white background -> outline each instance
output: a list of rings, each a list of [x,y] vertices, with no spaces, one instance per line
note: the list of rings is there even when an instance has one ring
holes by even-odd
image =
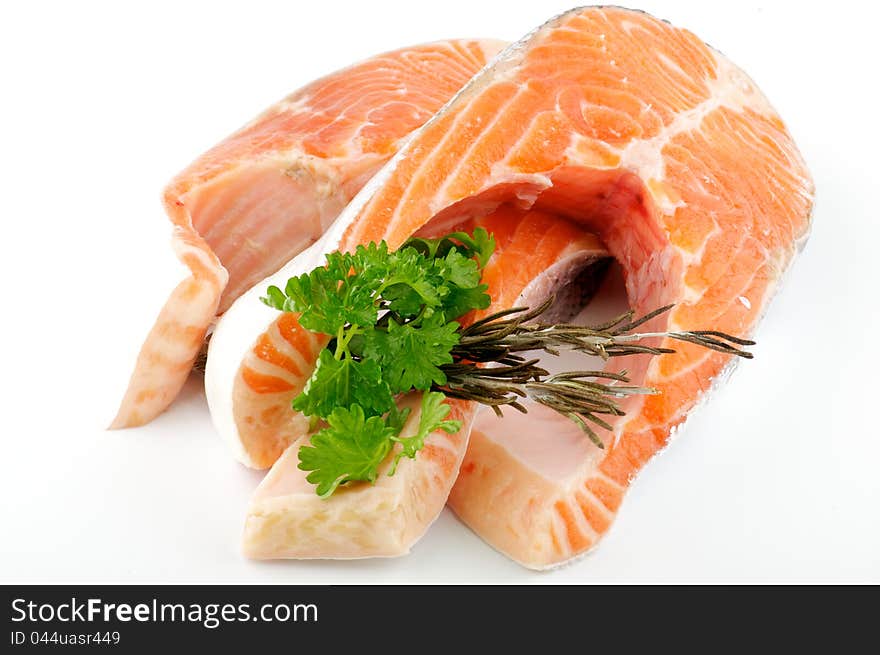
[[[146,329],[182,273],[168,246],[170,231],[157,197],[165,182],[190,160],[277,99],[313,78],[380,51],[444,37],[481,36],[515,39],[568,6],[567,1],[317,2],[250,2],[230,3],[15,3],[0,9],[0,136],[0,176],[3,192],[0,459],[0,582],[105,582],[464,583],[880,581],[880,433],[876,418],[878,406],[878,171],[877,12],[867,3],[641,2],[637,5],[694,31],[748,71],[786,119],[816,178],[818,196],[812,238],[758,332],[757,360],[747,363],[636,481],[612,530],[596,552],[572,565],[547,574],[530,573],[490,550],[447,511],[407,558],[380,561],[253,563],[241,558],[237,546],[248,496],[261,476],[236,465],[212,430],[203,395],[193,380],[174,409],[144,429],[106,433]]]

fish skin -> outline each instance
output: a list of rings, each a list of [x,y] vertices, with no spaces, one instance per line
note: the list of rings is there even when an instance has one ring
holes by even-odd
[[[191,273],[171,294],[142,346],[126,392],[110,429],[140,426],[152,420],[174,401],[187,378],[213,321],[242,293],[316,241],[363,184],[399,149],[410,133],[431,116],[504,46],[500,41],[470,39],[444,41],[391,51],[324,77],[285,98],[192,163],[170,182],[163,195],[164,207],[173,224],[173,248]]]
[[[779,282],[808,233],[814,186],[805,164],[782,120],[748,76],[692,34],[639,12],[610,7],[577,9],[555,18],[504,52],[431,120],[342,213],[321,248],[349,250],[359,243],[386,239],[393,249],[434,217],[449,221],[505,202],[561,214],[596,232],[622,267],[630,306],[640,314],[674,301],[676,309],[644,326],[651,331],[713,328],[741,336],[751,336]],[[729,356],[655,338],[655,345],[675,347],[677,353],[659,358],[635,357],[624,364],[637,384],[659,388],[660,395],[634,399],[608,438],[602,456],[562,479],[549,479],[498,442],[475,430],[449,505],[483,539],[523,565],[537,569],[557,566],[588,551],[607,533],[632,479],[660,449],[731,362]]]

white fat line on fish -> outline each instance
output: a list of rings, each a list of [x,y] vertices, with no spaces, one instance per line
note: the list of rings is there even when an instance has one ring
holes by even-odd
[[[701,264],[708,244],[717,236],[723,232],[717,221],[713,218],[714,227],[705,237],[697,250],[692,252],[677,246],[672,246],[676,251],[685,267],[689,268],[693,265],[697,265]],[[682,283],[682,302],[690,304],[694,304],[700,300],[705,293],[705,289],[701,290],[696,289],[684,281]]]
[[[615,489],[625,491],[627,487],[623,486],[597,469],[595,469],[586,474],[576,474],[573,479],[578,480],[578,491],[585,490],[585,486],[580,483],[590,480],[600,480]],[[542,571],[556,570],[572,566],[594,552],[601,541],[599,538],[592,545],[582,552],[563,561],[547,565],[536,569]],[[562,531],[556,534],[565,534],[564,526],[557,512],[552,512],[550,521]],[[618,514],[609,510],[596,498],[596,504],[613,520]],[[529,569],[533,566],[525,564],[509,554],[501,552]],[[548,547],[550,543],[550,537],[548,533],[547,540]],[[595,499],[595,494],[586,490]],[[494,545],[490,544],[494,549],[498,550]]]
[[[716,224],[716,228],[706,237],[697,253],[690,253],[677,248],[686,266],[702,262],[704,249],[711,239],[720,229]],[[688,304],[696,304],[712,286],[711,284],[702,289],[697,289],[683,282],[681,302]],[[776,266],[777,270],[781,270],[785,263],[776,257],[751,237],[747,237],[739,246],[735,254],[731,258],[740,253],[746,244],[755,245],[764,255],[766,262],[779,262]],[[742,288],[746,291],[751,285],[757,272],[757,268],[744,284]],[[751,302],[747,297],[743,303],[744,296],[739,296],[739,300],[747,309],[751,309]]]
[[[560,502],[564,503],[567,507],[571,516],[581,533],[595,543],[599,542],[601,537],[598,531],[594,528],[578,505],[577,499],[575,493],[570,493],[565,496],[561,497],[552,505],[554,514],[559,514],[556,505]],[[568,530],[566,529],[562,533],[567,541]],[[581,489],[576,491],[580,493]]]
[[[772,106],[747,75],[723,55],[714,50],[716,79],[706,78],[705,83],[709,91],[709,97],[694,107],[678,114],[653,137],[642,140],[633,140],[620,151],[620,166],[633,171],[643,180],[662,182],[666,174],[663,150],[676,136],[698,130],[706,117],[719,108],[726,108],[741,113],[749,108],[767,117],[776,115]],[[663,213],[670,215],[679,207],[684,206],[683,201],[672,202],[669,198],[654,198]]]
[[[520,91],[519,90],[503,103],[493,118],[484,125],[481,125],[482,129],[481,133],[474,139],[460,158],[458,163],[454,169],[450,171],[445,180],[434,195],[431,205],[431,211],[436,214],[444,208],[440,205],[443,201],[446,191],[456,177],[462,165],[482,142],[484,137],[489,134],[496,124],[497,124],[503,119],[507,109],[519,96]],[[460,116],[456,117],[456,126],[466,112],[462,112]],[[475,120],[478,124],[482,124],[482,116],[477,116]],[[450,133],[454,131],[454,126],[450,129]],[[441,147],[438,143],[437,150]]]
[[[319,113],[324,114],[324,110],[315,110],[308,104],[312,98],[312,94],[306,94],[298,98],[292,99],[288,96],[280,101],[273,107],[259,116],[245,127],[257,124],[267,116],[277,115],[283,113],[307,113],[312,114]]]
[[[581,494],[592,502],[593,506],[604,516],[612,522],[615,517],[615,513],[610,510],[592,490],[588,489],[585,484],[581,484],[576,492]]]
[[[462,99],[479,92],[485,84],[487,77],[493,82],[503,79],[503,71],[515,69],[532,38],[542,30],[570,14],[576,13],[580,9],[575,9],[563,13],[531,31],[526,36],[503,49],[478,72],[423,125],[405,138],[400,149],[360,191],[338,217],[321,241],[326,253],[337,249],[346,230],[366,206],[377,190],[382,187],[403,159],[410,155],[408,151],[410,143],[448,113],[449,109]],[[389,220],[389,226],[394,220],[396,214]]]

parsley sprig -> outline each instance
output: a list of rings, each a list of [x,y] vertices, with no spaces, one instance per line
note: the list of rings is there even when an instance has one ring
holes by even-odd
[[[471,310],[489,307],[487,285],[480,283],[481,269],[487,263],[495,247],[494,239],[481,227],[471,235],[459,231],[438,239],[412,238],[397,251],[389,251],[386,242],[358,246],[353,253],[332,252],[326,256],[326,265],[289,280],[284,290],[271,285],[262,301],[277,310],[300,312],[299,322],[304,328],[333,337],[319,355],[317,365],[302,393],[293,400],[293,408],[325,425],[299,452],[300,466],[322,497],[330,496],[341,484],[357,481],[375,482],[380,467],[398,443],[400,447],[388,474],[393,474],[401,457],[415,458],[430,433],[440,429],[452,434],[460,429],[461,422],[447,419],[450,409],[442,392],[431,390],[448,382],[442,366],[454,363],[451,351],[459,342],[459,323],[455,320]],[[420,418],[411,435],[405,431],[410,410],[397,408],[396,397],[413,390],[422,392]]]

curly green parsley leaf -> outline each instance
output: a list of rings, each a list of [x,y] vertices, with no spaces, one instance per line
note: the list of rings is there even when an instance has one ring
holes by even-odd
[[[444,298],[442,308],[445,315],[450,316],[461,316],[474,309],[487,309],[491,303],[491,298],[486,292],[489,286],[483,283],[471,288],[452,287],[449,292]]]
[[[382,378],[382,372],[377,362],[369,359],[358,361],[350,358],[336,359],[330,351],[325,349],[320,352],[316,368],[301,394],[294,399],[292,407],[308,416],[328,417],[336,407],[348,408],[356,404],[371,415],[379,415],[389,410],[394,404],[394,398],[387,384]]]
[[[430,308],[438,307],[441,303],[441,297],[446,291],[441,285],[442,280],[433,273],[431,265],[415,249],[407,248],[395,252],[392,257],[389,274],[380,288],[381,297],[389,303],[387,308],[403,317],[412,317],[418,314],[422,306]]]
[[[392,438],[395,434],[394,427],[387,425],[384,419],[378,416],[367,417],[360,406],[354,405],[349,408],[338,407],[326,418],[329,426],[313,436],[310,445],[299,449],[299,469],[310,472],[306,478],[308,482],[317,485],[317,494],[325,498],[331,495],[339,485],[355,481],[374,482],[378,474],[378,468],[389,454],[393,446]]]
[[[309,273],[290,278],[283,293],[278,287],[272,286],[267,290],[267,297],[260,299],[266,304],[282,311],[300,311],[300,324],[310,330],[333,336],[347,324],[358,325],[370,325],[376,320],[378,310],[374,303],[373,293],[369,286],[361,283],[353,284],[349,274],[353,261],[353,256],[340,253],[332,253],[327,256],[327,266],[317,268]]]
[[[428,390],[433,384],[444,385],[447,378],[439,366],[453,362],[450,351],[459,341],[458,322],[446,322],[442,312],[436,312],[419,320],[401,324],[391,320],[387,330],[373,330],[365,334],[364,353],[366,360],[373,360],[378,362],[384,380],[394,393],[412,390]]]
[[[460,253],[457,249],[453,249],[442,259],[434,259],[432,268],[447,282],[462,288],[471,288],[479,285],[481,274],[477,262]]]

